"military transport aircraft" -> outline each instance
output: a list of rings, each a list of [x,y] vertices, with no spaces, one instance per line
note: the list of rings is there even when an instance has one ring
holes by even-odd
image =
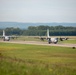
[[[3,36],[0,36],[0,38],[3,38],[3,41],[9,41],[11,37],[12,39],[13,37],[13,39],[18,37],[14,36],[7,36],[5,35],[5,31],[3,29]]]
[[[51,43],[57,44],[56,43],[59,41],[57,40],[64,41],[62,40],[67,40],[69,38],[63,38],[59,37],[61,38],[54,37],[50,37],[49,34],[49,29],[47,29],[47,37],[40,37],[41,40],[44,41],[44,39],[48,40],[49,45]]]

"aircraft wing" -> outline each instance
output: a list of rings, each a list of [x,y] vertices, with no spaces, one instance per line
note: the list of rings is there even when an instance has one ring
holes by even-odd
[[[60,38],[60,41],[68,40],[70,38],[61,38],[60,36],[59,40]]]
[[[36,37],[34,38],[39,39],[43,41],[46,39],[50,39],[52,37],[47,38],[49,37],[39,36],[41,37]],[[62,41],[70,39],[68,37],[64,38],[66,37],[59,37],[61,38],[58,37],[59,40]]]
[[[41,39],[39,40],[44,41],[46,39],[50,39],[50,36],[49,38],[44,36],[39,36],[41,37],[35,37],[35,39]]]
[[[15,39],[13,38],[18,38],[20,36],[7,36],[10,38]]]
[[[39,37],[40,40],[45,41],[43,40],[47,38],[43,37]]]
[[[0,38],[3,38],[3,36],[0,36]]]

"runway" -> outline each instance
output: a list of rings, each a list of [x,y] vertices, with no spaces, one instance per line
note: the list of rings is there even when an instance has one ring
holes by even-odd
[[[49,44],[46,42],[34,41],[0,41],[1,42],[8,43],[12,43],[23,44],[27,44],[38,45],[42,45],[46,46],[44,45],[49,46],[54,46],[67,47],[76,47],[76,44],[64,44],[60,43],[54,44]]]

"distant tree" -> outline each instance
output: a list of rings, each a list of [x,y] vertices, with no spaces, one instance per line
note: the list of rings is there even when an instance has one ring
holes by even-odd
[[[46,36],[47,32],[47,29],[51,30],[50,31],[50,36],[76,36],[76,27],[65,27],[60,25],[58,26],[49,26],[45,25],[47,26],[41,25],[39,26],[30,26],[26,29],[23,30],[19,28],[15,28],[13,27],[7,28],[5,29],[6,33],[6,35],[21,35],[34,36]],[[0,29],[0,35],[2,35],[2,33],[3,29]]]

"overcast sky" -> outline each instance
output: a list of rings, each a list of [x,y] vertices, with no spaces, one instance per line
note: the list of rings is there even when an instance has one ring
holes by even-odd
[[[0,21],[16,22],[75,22],[76,24],[76,0],[0,0]]]

